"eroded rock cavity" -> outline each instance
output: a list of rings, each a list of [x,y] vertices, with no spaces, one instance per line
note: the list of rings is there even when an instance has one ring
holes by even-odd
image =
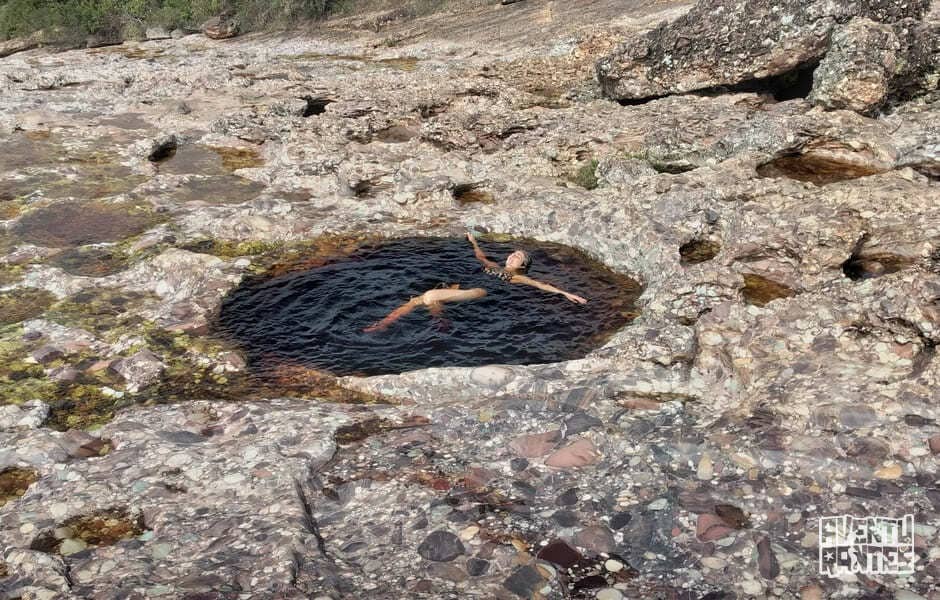
[[[641,288],[636,282],[606,268],[573,249],[561,245],[527,240],[482,243],[485,252],[500,264],[515,248],[522,248],[533,257],[530,276],[590,299],[586,305],[574,304],[563,297],[524,285],[510,284],[485,274],[465,239],[412,238],[365,246],[344,258],[313,269],[251,280],[232,293],[223,304],[217,330],[242,344],[252,367],[261,373],[273,371],[285,362],[341,374],[371,375],[400,372],[427,367],[548,363],[581,357],[602,344],[606,337],[635,318],[634,302]],[[362,330],[424,291],[456,284],[463,288],[484,288],[488,295],[475,301],[446,304],[441,315],[433,315],[422,305],[383,331],[367,332]]]

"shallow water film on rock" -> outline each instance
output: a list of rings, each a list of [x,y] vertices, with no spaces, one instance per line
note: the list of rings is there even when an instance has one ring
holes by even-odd
[[[940,12],[935,1],[759,0],[489,0],[319,3],[323,19],[290,31],[258,32],[258,22],[311,4],[241,1],[227,7],[154,0],[108,5],[84,1],[82,15],[49,14],[46,2],[1,2],[0,63],[0,598],[72,599],[589,600],[871,599],[940,600]],[[483,274],[466,232],[501,266],[516,248],[531,253],[530,277],[586,298],[588,302]],[[417,304],[387,327],[365,331],[422,292],[447,290],[484,290],[465,302]],[[94,21],[94,31],[59,29]]]

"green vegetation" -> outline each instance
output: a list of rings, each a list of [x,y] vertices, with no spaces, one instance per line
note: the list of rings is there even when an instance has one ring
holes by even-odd
[[[588,190],[592,190],[598,187],[598,180],[596,175],[596,171],[599,163],[597,159],[593,159],[580,167],[578,171],[569,179],[574,183]]]
[[[222,9],[222,0],[0,0],[0,38],[8,38],[26,35],[42,29],[48,42],[57,43],[76,42],[91,34],[121,39],[138,35],[148,26],[155,25],[169,27],[193,26]]]
[[[225,14],[236,16],[242,31],[296,27],[299,22],[320,20],[332,15],[344,16],[370,10],[395,9],[399,17],[414,17],[440,10],[450,0],[413,0],[404,3],[381,0],[0,0],[0,40],[28,35],[41,29],[47,43],[79,44],[90,34],[112,40],[133,39],[141,36],[147,27],[160,26],[170,30],[176,28],[196,28],[210,16]]]

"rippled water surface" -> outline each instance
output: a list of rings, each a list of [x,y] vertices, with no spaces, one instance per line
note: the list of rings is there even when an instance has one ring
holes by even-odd
[[[510,243],[481,242],[489,258],[501,263],[514,248],[523,248],[534,257],[529,275],[590,299],[587,305],[576,305],[563,297],[526,286],[506,283],[483,273],[466,240],[413,238],[364,247],[346,257],[319,268],[251,279],[225,298],[216,331],[241,343],[256,374],[262,374],[286,363],[325,370],[338,375],[353,374],[371,375],[403,372],[426,367],[548,363],[580,357],[602,344],[606,337],[635,317],[634,302],[640,290],[636,282],[613,272],[569,247],[526,240]],[[361,331],[407,300],[431,288],[458,282],[463,288],[482,287],[489,293],[484,299],[446,305],[442,317],[434,317],[422,306],[383,331],[368,333]]]

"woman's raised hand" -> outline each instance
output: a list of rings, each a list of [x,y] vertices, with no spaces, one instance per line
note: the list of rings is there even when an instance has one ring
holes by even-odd
[[[569,293],[564,293],[565,297],[569,300],[576,303],[581,304],[585,304],[589,301],[582,297],[575,294]]]

